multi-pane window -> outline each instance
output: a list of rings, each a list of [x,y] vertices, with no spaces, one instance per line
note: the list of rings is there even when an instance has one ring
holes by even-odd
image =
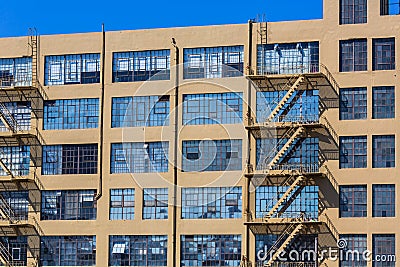
[[[394,168],[395,166],[395,136],[393,135],[383,135],[381,136],[373,136],[373,168]]]
[[[0,193],[0,205],[6,205],[11,208],[9,209],[5,209],[1,212],[5,212],[8,214],[3,214],[9,216],[15,221],[26,220],[28,219],[29,203],[29,192],[27,191],[3,191],[1,192]],[[8,219],[2,216],[1,216],[0,220],[1,220]]]
[[[340,186],[340,217],[367,217],[367,186],[363,185],[352,185],[350,186]]]
[[[340,89],[340,102],[339,106],[340,112],[340,120],[361,120],[367,118],[367,88],[363,87],[364,88],[352,88]]]
[[[25,131],[30,130],[31,126],[31,112],[32,110],[30,102],[5,102],[0,107],[0,111],[3,118],[6,122],[6,124],[2,121],[0,121],[0,132],[6,132],[11,130],[14,131]]]
[[[346,234],[344,235],[340,235],[340,239],[347,241],[347,246],[344,248],[342,248],[342,256],[340,260],[340,267],[366,267],[368,262],[364,259],[365,255],[365,251],[367,251],[367,234]]]
[[[240,265],[241,257],[241,235],[181,235],[181,266],[238,266]]]
[[[0,157],[3,163],[14,176],[26,176],[29,174],[30,158],[30,146],[10,146],[8,147],[0,147]],[[1,168],[0,171],[0,176],[7,176],[10,174]]]
[[[112,128],[129,127],[145,127],[158,126],[169,126],[170,99],[168,95],[164,96],[146,96],[124,97],[116,97],[112,98]]]
[[[80,99],[58,100],[53,100],[45,101],[44,106],[44,112],[43,129],[46,130],[75,129],[81,129],[96,128],[98,127],[99,107],[99,99],[94,98],[92,99]]]
[[[185,172],[218,171],[233,171],[242,169],[242,140],[195,140],[191,141],[182,141],[182,171]]]
[[[135,196],[135,189],[128,188],[126,189],[110,189],[110,212],[109,214],[110,220],[134,220]]]
[[[380,6],[381,6],[380,10],[380,14],[383,15],[399,15],[400,13],[400,1],[398,0],[380,0]]]
[[[131,82],[136,81],[159,80],[166,80],[170,79],[170,50],[154,50],[150,51],[122,52],[113,53],[113,82]]]
[[[305,124],[310,123],[314,123],[319,121],[319,90],[309,90],[296,91],[283,106],[275,116],[272,121],[277,122],[301,122]],[[287,94],[287,90],[272,91],[257,92],[257,122],[261,123],[265,122],[272,112],[276,107],[283,97]]]
[[[27,266],[27,258],[28,240],[27,236],[19,236],[15,237],[7,236],[4,236],[0,237],[0,245],[3,247],[2,252],[2,257],[9,261],[10,265],[15,266]]]
[[[97,212],[97,201],[95,200],[96,190],[81,190],[77,191],[69,190],[57,191],[42,191],[41,212],[41,220],[95,220]]]
[[[41,236],[40,257],[40,266],[96,266],[96,236]]]
[[[168,188],[144,188],[143,193],[143,220],[151,220],[168,219]]]
[[[23,86],[30,86],[32,83],[32,57],[22,57],[20,58],[0,58],[0,87]]]
[[[274,74],[286,74],[309,73],[319,72],[319,42],[308,42],[306,43],[297,43],[273,44],[257,45],[257,75]]]
[[[76,145],[59,145],[43,146],[43,157],[42,174],[45,175],[76,174],[97,174],[98,152],[98,148],[97,144],[78,144]]]
[[[349,40],[340,40],[340,63],[339,72],[367,71],[367,39],[353,39]]]
[[[296,218],[303,216],[307,219],[318,219],[318,196],[319,186],[306,186],[304,187],[298,187],[288,196],[284,202],[272,216],[280,218]],[[256,189],[256,218],[263,218],[285,194],[289,188],[285,186],[261,186]]]
[[[77,54],[73,55],[45,56],[45,85],[56,85],[79,84],[83,84],[100,83],[100,54]]]
[[[395,210],[396,204],[395,206],[396,201],[395,192],[395,185],[391,184],[387,184],[383,185],[373,185],[373,199],[372,203],[373,207],[373,217],[395,217]]]
[[[184,48],[184,79],[209,78],[235,77],[243,75],[244,50],[244,46],[228,46],[224,47],[198,48]]]
[[[168,237],[165,235],[155,235],[115,236],[111,235],[109,238],[109,266],[167,266],[167,259]]]
[[[367,0],[341,0],[340,3],[340,24],[356,24],[367,23]]]
[[[182,188],[182,219],[234,219],[241,218],[242,206],[242,187],[236,187],[230,188],[228,187],[215,187],[211,188]]]
[[[197,94],[183,95],[183,125],[223,124],[235,124],[242,123],[243,109],[242,93],[220,93],[218,94]]]
[[[394,86],[382,86],[380,87],[373,87],[373,119],[378,119],[395,118],[395,90]]]
[[[396,267],[396,241],[395,234],[372,234],[372,241],[373,249],[372,254],[377,260],[373,261],[372,267]]]
[[[340,137],[339,144],[340,142],[340,168],[367,168],[367,136],[348,136],[346,137]]]
[[[168,152],[169,142],[150,142],[146,143],[140,142],[136,143],[117,143],[111,144],[111,173],[145,173],[164,172],[168,172]]]
[[[373,70],[394,70],[395,68],[395,38],[382,38],[378,39],[373,39]]]

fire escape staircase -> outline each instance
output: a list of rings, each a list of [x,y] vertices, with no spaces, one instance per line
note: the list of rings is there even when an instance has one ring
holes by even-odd
[[[1,219],[5,220],[10,222],[10,224],[14,224],[19,222],[19,219],[10,205],[4,197],[4,196],[0,194],[0,213]]]
[[[11,254],[5,245],[1,242],[0,243],[0,262],[5,266],[9,267],[13,267],[15,266],[13,260],[13,258]]]

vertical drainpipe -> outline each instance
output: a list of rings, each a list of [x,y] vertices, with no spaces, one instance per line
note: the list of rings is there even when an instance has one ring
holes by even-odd
[[[100,118],[99,129],[100,133],[99,152],[99,180],[98,191],[96,196],[95,199],[98,200],[100,199],[103,193],[103,153],[104,131],[104,112],[105,84],[104,80],[105,76],[105,31],[104,24],[102,24],[102,41],[101,64],[101,88],[100,111]]]

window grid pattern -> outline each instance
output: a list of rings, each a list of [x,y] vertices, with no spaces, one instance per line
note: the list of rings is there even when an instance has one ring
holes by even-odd
[[[363,259],[363,254],[367,249],[367,235],[363,234],[347,234],[345,235],[340,235],[340,239],[346,240],[347,242],[347,247],[343,249],[342,250],[343,256],[341,260],[340,258],[340,267],[367,267],[367,261]],[[357,251],[359,256],[358,259],[356,252],[354,255],[354,259],[351,253],[351,252],[348,251]]]
[[[45,85],[57,85],[80,84],[85,84],[100,83],[100,54],[77,54],[73,55],[45,56]]]
[[[0,156],[3,163],[4,163],[14,176],[26,176],[29,174],[30,160],[30,146],[12,146],[8,147],[0,147]],[[0,171],[0,176],[8,176],[9,174],[1,168]]]
[[[395,68],[395,38],[383,38],[379,39],[373,39],[373,70],[394,70]]]
[[[400,1],[398,0],[380,0],[381,9],[380,12],[381,15],[399,15],[400,13]]]
[[[388,184],[384,185],[373,185],[373,217],[395,217],[396,212],[395,211],[396,204],[395,189],[395,185],[391,184]]]
[[[382,119],[395,118],[395,90],[394,86],[383,86],[381,87],[373,87],[373,119]]]
[[[168,126],[169,124],[170,99],[168,95],[164,96],[148,96],[126,97],[118,97],[112,98],[112,128],[131,127],[143,127],[164,126]]]
[[[110,220],[134,220],[135,196],[135,189],[128,189],[111,189],[110,192],[110,215],[109,213]]]
[[[143,198],[143,220],[153,220],[168,219],[168,188],[145,188]]]
[[[183,141],[182,146],[182,171],[185,172],[218,171],[233,171],[242,169],[242,140],[194,140],[192,141]]]
[[[41,266],[96,266],[96,236],[41,236],[40,263]]]
[[[27,255],[28,243],[27,236],[23,236],[11,237],[3,236],[1,237],[0,238],[0,242],[5,248],[8,252],[9,255],[11,256],[9,260],[12,266],[27,266]]]
[[[340,217],[344,218],[347,217],[367,217],[367,185],[352,185],[350,186],[340,186]]]
[[[45,175],[78,174],[97,174],[98,153],[98,149],[97,144],[80,144],[78,145],[59,145],[43,146],[43,157],[42,174]]]
[[[109,245],[110,256],[109,261],[109,266],[167,266],[167,259],[168,237],[164,236],[151,235],[147,236],[143,235],[137,235],[135,236],[110,236]]]
[[[393,135],[383,135],[381,136],[373,136],[373,168],[394,168],[395,166],[395,136]]]
[[[217,187],[213,188],[182,188],[182,219],[239,219],[243,216],[241,214],[242,208],[242,187],[236,187],[230,188],[228,187]]]
[[[259,75],[287,74],[310,73],[314,73],[319,71],[319,42],[311,42],[307,43],[297,43],[257,45],[257,74]]]
[[[12,215],[10,211],[7,211],[10,216],[15,217],[16,220],[28,220],[29,204],[29,192],[27,191],[4,191],[0,192],[1,197],[5,199],[5,201],[9,206],[12,210]],[[1,220],[2,220],[6,219],[2,217]]]
[[[301,216],[309,220],[318,220],[318,198],[319,186],[306,186],[304,187],[298,187],[291,193],[287,199],[273,215],[273,217],[282,218],[297,218]],[[256,218],[263,218],[264,214],[268,213],[280,198],[285,194],[289,187],[283,186],[261,186],[256,189]]]
[[[17,86],[32,86],[32,57],[23,57],[21,58],[0,58],[0,86],[4,87]]]
[[[75,129],[81,129],[96,128],[98,127],[99,107],[99,99],[80,99],[58,100],[45,101],[44,106],[44,114],[43,129],[46,130]]]
[[[367,0],[341,0],[340,3],[340,24],[358,24],[367,23]]]
[[[340,137],[340,169],[349,168],[367,168],[367,136],[349,136],[347,137]]]
[[[42,191],[41,214],[41,220],[96,220],[97,208],[97,201],[95,200],[96,190],[81,190],[77,191],[69,190],[65,190],[63,191],[59,190],[57,191]]]
[[[194,125],[217,124],[235,124],[242,123],[243,110],[242,97],[242,93],[221,93],[217,94],[197,94],[183,95],[183,125]]]
[[[394,234],[372,234],[373,252],[372,256],[373,255],[375,256],[380,255],[381,259],[384,256],[392,256],[396,255],[396,238]],[[372,267],[395,267],[397,262],[388,260],[384,262],[373,261]]]
[[[241,235],[181,235],[181,266],[240,266],[241,256]]]
[[[244,46],[227,46],[225,47],[197,48],[184,48],[184,79],[213,78],[232,77],[243,76],[244,48]]]
[[[293,122],[314,123],[319,121],[319,90],[308,90],[306,91],[296,91],[289,99],[274,118],[273,122]],[[267,91],[263,92],[257,92],[257,122],[262,123],[266,121],[270,114],[275,108],[284,96],[286,95],[287,91]]]
[[[367,71],[367,39],[354,39],[350,40],[340,40],[340,63],[339,72]]]
[[[111,173],[145,173],[164,172],[168,172],[168,152],[169,142],[154,142],[144,143],[138,142],[140,143],[119,143],[111,144]]]
[[[339,107],[340,111],[340,120],[362,120],[367,118],[367,88],[352,88],[340,89],[340,103]]]
[[[7,110],[7,112],[2,112],[4,120],[6,120],[10,126],[19,130],[27,131],[31,129],[31,112],[32,110],[30,102],[7,102],[3,103]],[[8,132],[11,130],[0,120],[0,132]],[[8,111],[9,113],[11,116],[8,115]]]
[[[159,80],[170,80],[170,50],[152,50],[150,51],[122,52],[113,53],[113,82],[131,82],[136,81]]]

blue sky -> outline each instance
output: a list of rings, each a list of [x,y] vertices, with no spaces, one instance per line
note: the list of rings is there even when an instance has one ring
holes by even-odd
[[[137,29],[203,25],[227,24],[246,23],[248,19],[254,18],[259,14],[266,14],[268,21],[274,21],[322,18],[322,0],[309,0],[305,1],[287,0],[262,0],[249,1],[229,0],[171,1],[121,0],[106,1],[70,0],[65,1],[55,0],[18,0],[2,0],[0,7],[0,37],[21,36],[27,34],[28,27],[36,27],[41,34],[71,33],[101,31],[101,23],[105,23],[106,30],[114,30]],[[247,1],[252,5],[246,5]]]

